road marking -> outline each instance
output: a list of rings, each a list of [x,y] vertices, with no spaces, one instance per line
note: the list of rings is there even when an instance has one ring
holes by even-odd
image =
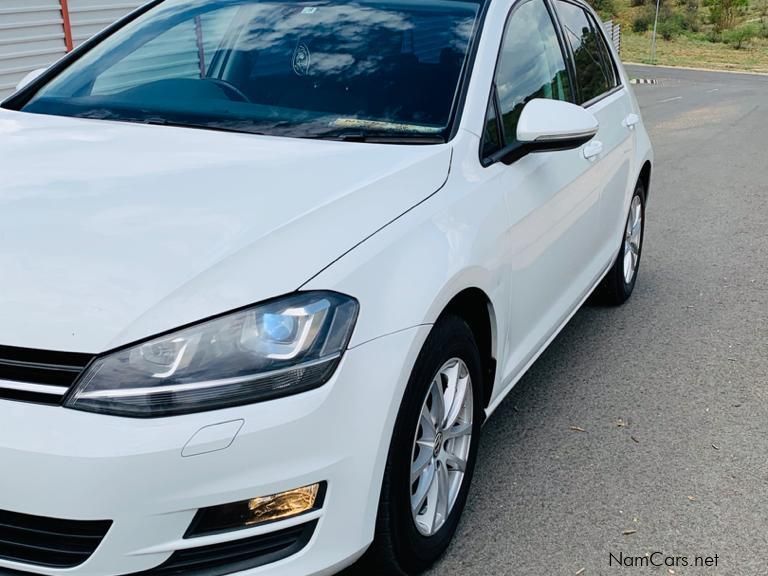
[[[720,90],[718,89],[720,88],[713,88],[715,89],[708,90],[707,93],[712,93]]]
[[[676,96],[678,97],[673,97],[658,101],[656,102],[661,103],[665,103],[674,101],[678,100],[682,100],[684,98],[681,96]]]

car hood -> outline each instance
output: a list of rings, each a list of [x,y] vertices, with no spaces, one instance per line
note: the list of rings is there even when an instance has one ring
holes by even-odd
[[[292,139],[67,118],[0,111],[0,345],[97,353],[204,318],[296,290],[324,267],[440,188],[448,176],[451,152],[448,145],[408,146]]]

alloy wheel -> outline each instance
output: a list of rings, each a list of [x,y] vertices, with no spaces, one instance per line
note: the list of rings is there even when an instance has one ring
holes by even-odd
[[[470,452],[473,427],[473,394],[471,377],[467,365],[460,358],[453,358],[444,363],[433,378],[422,407],[412,449],[410,481],[411,485],[411,504],[413,519],[420,534],[427,537],[435,535],[446,522],[455,504],[461,488]]]
[[[625,232],[624,245],[623,268],[624,280],[626,284],[630,284],[634,278],[639,262],[642,237],[642,221],[643,217],[642,212],[642,202],[640,196],[635,195],[632,200]]]

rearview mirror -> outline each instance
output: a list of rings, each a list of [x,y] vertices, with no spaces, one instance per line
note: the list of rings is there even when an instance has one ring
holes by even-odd
[[[33,71],[26,75],[16,86],[16,90],[17,92],[21,90],[30,84],[42,75],[47,69],[45,68],[41,68]]]
[[[526,104],[522,111],[517,128],[517,140],[525,145],[530,152],[542,151],[565,150],[577,148],[590,141],[598,133],[599,123],[597,119],[592,113],[580,106],[567,102],[548,99],[533,99]]]

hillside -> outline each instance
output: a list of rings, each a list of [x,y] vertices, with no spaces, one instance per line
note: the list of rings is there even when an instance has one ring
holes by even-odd
[[[744,70],[768,73],[768,0],[662,0],[657,33],[656,64],[729,70]],[[656,5],[654,0],[591,0],[604,19],[611,18],[622,25],[622,58],[626,61],[650,64],[652,31]]]

